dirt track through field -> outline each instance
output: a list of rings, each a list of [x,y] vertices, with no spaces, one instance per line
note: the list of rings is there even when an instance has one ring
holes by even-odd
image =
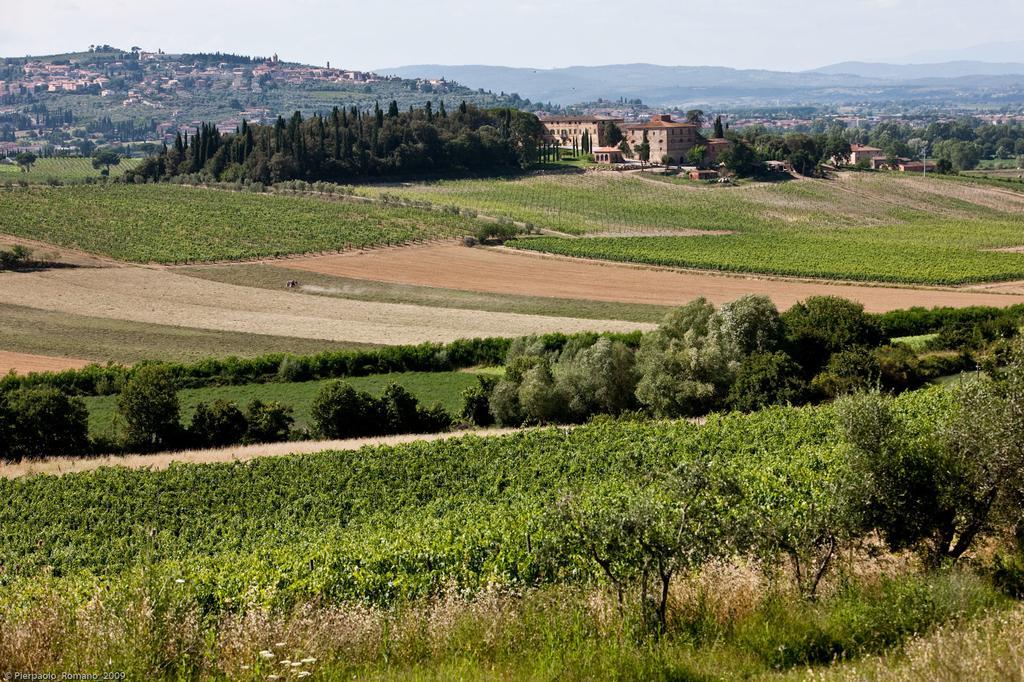
[[[114,466],[136,469],[165,469],[173,463],[207,464],[229,462],[245,462],[259,457],[310,454],[329,451],[351,451],[366,447],[454,439],[469,435],[484,436],[506,435],[521,429],[493,428],[469,432],[449,432],[430,434],[410,434],[342,440],[289,442],[235,446],[213,449],[162,453],[115,455],[96,457],[60,457],[9,464],[0,463],[0,478],[11,479],[34,474],[46,474],[59,475],[87,471],[101,467]]]
[[[447,342],[462,338],[527,335],[532,333],[596,331],[626,331],[651,327],[640,323],[527,315],[326,298],[284,289],[285,277],[281,280],[282,290],[276,291],[227,284],[180,275],[167,268],[126,267],[106,269],[77,269],[0,274],[0,302],[65,313],[176,326],[372,344],[408,344],[428,341]]]
[[[289,260],[286,267],[331,275],[395,283],[420,285],[485,292],[661,305],[680,305],[702,296],[719,305],[747,294],[769,295],[782,310],[813,295],[835,295],[862,302],[868,311],[879,312],[916,306],[1005,306],[1024,302],[1024,293],[1011,290],[1007,293],[946,288],[908,288],[807,281],[709,273],[635,266],[590,260],[546,256],[492,248],[469,248],[456,244],[433,244],[421,246],[374,250]]]
[[[88,365],[91,361],[76,358],[56,357],[4,351],[0,351],[0,376],[6,374],[12,370],[19,374],[27,374],[32,372],[59,371],[69,369],[77,369]]]

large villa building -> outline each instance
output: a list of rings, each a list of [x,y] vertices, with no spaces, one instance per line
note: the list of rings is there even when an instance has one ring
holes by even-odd
[[[659,161],[667,155],[675,164],[686,160],[687,154],[696,146],[701,138],[698,127],[694,124],[673,121],[671,115],[654,115],[649,121],[625,126],[624,132],[631,149],[636,150],[643,144],[645,137],[650,148],[650,160]]]
[[[552,117],[540,119],[544,126],[550,140],[566,148],[582,148],[583,132],[587,132],[589,138],[595,147],[602,147],[607,145],[601,125],[608,120],[622,128],[625,120],[607,117],[579,116],[568,116],[566,117]]]
[[[628,157],[636,158],[638,149],[646,140],[650,148],[649,160],[659,162],[667,156],[672,164],[687,164],[690,150],[697,146],[706,146],[705,162],[716,164],[719,154],[731,144],[725,139],[707,139],[702,136],[697,125],[686,122],[674,121],[670,115],[660,113],[641,123],[626,124],[623,119],[586,116],[569,116],[540,118],[545,127],[549,141],[565,148],[582,148],[583,135],[586,131],[598,163],[621,163]],[[614,153],[618,150],[608,146],[604,130],[604,122],[614,122],[621,130],[632,154]]]

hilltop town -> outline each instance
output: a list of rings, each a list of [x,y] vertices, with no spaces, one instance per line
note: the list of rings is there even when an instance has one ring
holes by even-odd
[[[52,147],[67,147],[66,152],[74,152],[78,142],[91,137],[93,142],[171,142],[178,130],[194,129],[204,122],[214,122],[221,131],[232,131],[244,120],[260,123],[294,111],[324,111],[338,105],[371,108],[376,102],[396,100],[402,107],[420,106],[427,100],[465,101],[486,106],[522,106],[530,104],[513,95],[496,95],[480,90],[472,90],[441,79],[404,79],[330,65],[310,66],[281,60],[276,54],[265,58],[216,53],[200,54],[173,54],[134,47],[126,51],[106,45],[93,46],[84,52],[0,60],[0,156],[26,151],[38,154]]]

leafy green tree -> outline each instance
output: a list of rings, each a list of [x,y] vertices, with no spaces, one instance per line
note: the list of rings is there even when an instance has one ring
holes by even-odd
[[[843,547],[860,536],[862,525],[858,513],[861,502],[856,486],[857,478],[847,461],[834,448],[820,447],[797,458],[783,448],[749,462],[732,462],[737,473],[730,478],[737,518],[737,545],[771,566],[781,554],[791,562],[793,579],[801,594],[810,599],[815,598],[821,582],[833,566]],[[780,411],[780,418],[788,408],[771,408]]]
[[[242,442],[249,443],[267,443],[284,441],[288,440],[294,420],[292,408],[275,401],[265,402],[255,399],[248,404],[245,414],[247,430]]]
[[[15,245],[9,249],[0,249],[0,270],[11,270],[20,268],[26,266],[29,262],[31,258],[31,250],[21,245]]]
[[[693,109],[686,112],[686,121],[691,124],[695,125],[699,128],[703,127],[706,119],[705,111],[698,109]]]
[[[729,170],[739,177],[751,177],[760,174],[763,170],[763,165],[758,159],[752,148],[744,141],[738,138],[731,139],[732,144],[719,155],[719,161]]]
[[[740,353],[723,327],[723,321],[710,303],[701,298],[670,313],[658,329],[644,337],[637,355],[637,365],[640,376],[637,391],[637,398],[658,416],[669,417],[695,416],[705,414],[723,401],[739,366]]]
[[[93,153],[92,160],[92,165],[94,169],[98,169],[103,168],[103,175],[109,175],[110,169],[113,166],[119,165],[121,161],[121,156],[117,153],[110,149],[98,149]]]
[[[1003,524],[1021,524],[1021,492],[1024,479],[1024,395],[1024,366],[1018,358],[1001,375],[964,383],[954,390],[933,390],[922,411],[910,414],[897,408],[893,399],[876,394],[857,395],[838,402],[836,408],[852,463],[862,487],[859,494],[865,502],[863,515],[866,527],[877,529],[893,549],[920,549],[931,566],[958,559],[974,546],[978,539]],[[935,420],[943,411],[950,416]]]
[[[555,391],[559,402],[567,417],[573,421],[581,421],[595,414],[608,414],[617,415],[634,408],[636,404],[635,396],[638,379],[633,351],[620,341],[614,341],[606,337],[601,337],[591,346],[573,354],[563,353],[553,368]]]
[[[461,414],[462,418],[475,425],[484,427],[494,424],[494,417],[491,413],[490,406],[490,397],[498,381],[497,377],[480,375],[476,386],[465,389],[462,394],[462,405]]]
[[[637,155],[640,160],[645,163],[649,161],[650,157],[650,146],[646,129],[643,133],[642,143],[637,147]]]
[[[23,173],[30,171],[37,159],[37,157],[34,153],[28,152],[21,152],[15,155],[15,161]]]
[[[181,435],[180,408],[176,382],[170,369],[161,365],[146,365],[139,368],[128,381],[118,399],[117,406],[118,413],[125,426],[125,443],[128,447],[146,450],[153,450],[174,446]]]
[[[771,352],[781,347],[785,340],[785,331],[780,314],[771,299],[766,296],[749,294],[728,303],[722,305],[718,313],[722,320],[723,331],[742,355]]]
[[[823,368],[833,353],[851,349],[857,346],[877,347],[885,338],[877,322],[866,314],[862,304],[837,297],[815,296],[796,304],[782,315],[791,353],[796,361],[812,376]]]
[[[565,406],[556,390],[550,363],[546,358],[539,358],[538,362],[524,372],[518,390],[518,398],[524,415],[530,422],[545,423],[557,423],[566,420]]]
[[[510,352],[510,356],[505,365],[505,374],[497,383],[490,396],[490,411],[499,425],[508,426],[517,426],[523,424],[527,418],[520,401],[519,390],[526,373],[542,360],[542,358],[531,356],[512,357]]]
[[[838,166],[842,166],[848,164],[852,153],[852,148],[849,142],[839,133],[829,135],[826,139],[822,154],[822,161],[828,161]]]
[[[619,145],[625,139],[621,129],[614,121],[608,120],[600,123],[600,131],[599,140],[602,140],[605,146],[614,147]]]
[[[701,167],[704,165],[707,154],[707,147],[703,145],[697,145],[689,150],[687,153],[687,159],[690,165]]]
[[[381,434],[384,417],[381,413],[381,403],[368,393],[357,390],[350,385],[341,381],[334,381],[325,385],[313,400],[311,407],[311,418],[315,434],[326,439],[344,439]]]
[[[235,403],[222,399],[217,399],[211,404],[201,403],[197,406],[188,431],[189,440],[195,445],[201,447],[221,447],[235,444],[241,442],[248,430],[248,423],[240,408]]]
[[[802,376],[804,370],[787,354],[780,351],[775,352],[758,352],[744,358],[738,370],[735,380],[729,388],[727,403],[730,408],[744,412],[751,412],[775,405],[802,405],[808,398],[808,387]]]
[[[668,602],[672,582],[677,575],[694,571],[717,557],[727,556],[731,548],[731,516],[729,504],[717,471],[704,463],[692,462],[680,466],[670,475],[648,483],[609,482],[563,497],[545,520],[548,528],[548,553],[563,557],[567,555],[588,563],[615,588],[620,615],[627,615],[627,600],[634,594],[643,631],[660,635],[666,631]]]
[[[0,458],[16,461],[23,458],[68,455],[83,455],[89,452],[88,425],[88,411],[80,398],[67,395],[55,388],[41,386],[14,390],[6,395],[0,394]]]
[[[872,349],[862,346],[857,346],[846,350],[841,350],[832,354],[824,370],[813,379],[812,386],[821,393],[831,398],[852,393],[865,391],[879,388],[881,383],[881,368]]]
[[[787,160],[796,172],[802,175],[809,176],[815,175],[817,171],[818,159],[812,154],[804,149],[798,149],[788,156]]]

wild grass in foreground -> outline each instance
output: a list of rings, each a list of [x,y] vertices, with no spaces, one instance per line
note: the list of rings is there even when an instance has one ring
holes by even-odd
[[[983,579],[965,571],[907,575],[901,562],[887,566],[867,559],[834,583],[819,601],[807,601],[751,566],[715,565],[678,583],[671,593],[669,626],[662,636],[650,636],[635,610],[619,611],[612,593],[594,588],[553,587],[516,592],[493,589],[467,599],[454,595],[385,608],[356,603],[303,602],[286,611],[272,611],[248,604],[211,614],[186,581],[159,570],[137,570],[114,580],[43,581],[4,588],[0,602],[0,659],[15,669],[41,672],[61,669],[124,671],[130,678],[228,679],[313,679],[724,680],[788,673],[795,680],[811,675],[809,668],[897,650],[908,639],[940,629],[938,637],[971,639],[974,630],[1002,649],[1003,660],[982,661],[990,668],[1020,658],[1006,637],[1020,631],[1020,611],[1007,611],[1008,602]],[[885,670],[889,658],[865,661],[866,670]]]

